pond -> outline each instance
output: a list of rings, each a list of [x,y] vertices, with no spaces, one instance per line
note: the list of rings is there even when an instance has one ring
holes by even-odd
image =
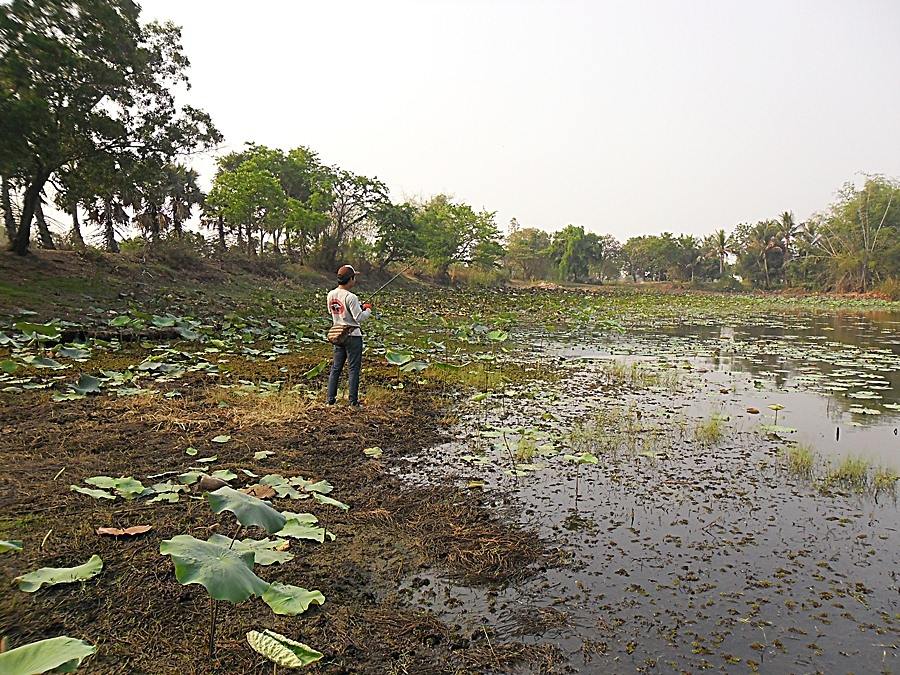
[[[551,551],[544,567],[525,581],[499,589],[468,588],[435,573],[405,580],[404,593],[477,639],[480,635],[556,644],[572,671],[585,672],[758,669],[774,672],[893,672],[896,668],[900,606],[896,572],[900,558],[899,518],[892,477],[900,467],[900,330],[900,315],[768,313],[732,322],[664,318],[584,338],[579,345],[528,335],[516,356],[538,379],[460,406],[459,420],[446,441],[399,469],[411,483],[428,483],[454,476],[471,490],[488,490],[499,509],[539,532]]]

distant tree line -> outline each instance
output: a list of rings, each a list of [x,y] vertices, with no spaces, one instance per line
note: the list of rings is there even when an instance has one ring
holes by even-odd
[[[216,148],[223,140],[207,112],[177,104],[172,91],[189,84],[179,28],[169,23],[140,23],[138,5],[130,0],[16,0],[0,6],[0,208],[9,248],[24,256],[32,246],[84,248],[89,242],[116,253],[122,245],[151,247],[175,244],[209,255],[279,256],[332,271],[343,260],[382,270],[399,261],[419,260],[418,268],[437,279],[448,280],[461,271],[480,274],[488,282],[508,278],[602,283],[613,280],[713,283],[726,287],[742,282],[760,288],[786,287],[865,291],[880,283],[900,278],[900,184],[881,176],[869,176],[862,187],[846,184],[833,205],[800,224],[789,211],[774,219],[717,230],[705,238],[668,233],[635,237],[624,242],[571,224],[553,233],[511,222],[507,237],[501,237],[494,213],[440,194],[422,201],[391,202],[385,183],[324,162],[307,146],[286,151],[253,144],[221,156],[208,195],[198,186],[198,174],[186,164],[191,154]],[[72,220],[70,232],[63,239],[51,231],[46,212],[49,200]],[[187,222],[199,223],[204,235],[184,229]],[[82,222],[98,235],[86,242]]]
[[[738,276],[745,284],[760,288],[799,287],[812,290],[869,291],[876,284],[900,280],[900,183],[881,176],[868,176],[861,188],[849,183],[841,189],[835,202],[803,223],[797,222],[792,212],[782,212],[777,218],[738,225],[730,232],[721,228],[704,238],[668,233],[633,237],[621,244],[612,237],[588,232],[571,224],[552,235],[535,228],[519,229],[514,223],[507,242],[507,261],[516,276],[527,280],[552,279],[571,282],[604,281],[623,277],[636,281],[716,282],[723,286],[736,284]]]

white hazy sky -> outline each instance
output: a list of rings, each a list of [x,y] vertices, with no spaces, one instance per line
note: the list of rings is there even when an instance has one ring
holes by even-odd
[[[402,1],[144,0],[146,19],[170,19],[182,26],[193,88],[184,100],[207,109],[226,138],[225,149],[237,149],[246,140],[286,149],[303,143],[317,151],[325,162],[385,180],[395,200],[445,192],[473,205],[497,211],[502,230],[513,216],[523,225],[555,230],[570,222],[621,238],[666,230],[699,235],[792,210],[800,220],[825,207],[841,184],[866,171],[900,177],[900,0],[741,0],[547,1],[509,0]],[[195,165],[210,180],[213,162],[201,160]]]

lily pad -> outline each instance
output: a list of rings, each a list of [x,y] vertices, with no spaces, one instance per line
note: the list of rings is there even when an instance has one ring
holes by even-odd
[[[231,550],[226,546],[200,540],[188,535],[179,535],[160,543],[160,554],[171,555],[175,566],[176,578],[182,585],[199,584],[205,587],[212,598],[237,603],[245,600],[252,596],[261,596],[267,589],[269,585],[253,573],[254,554],[250,551]]]
[[[213,512],[232,511],[242,525],[247,526],[257,525],[262,527],[271,534],[279,531],[285,526],[286,518],[266,502],[228,487],[222,487],[217,490],[206,494],[205,496]]]
[[[294,616],[305,612],[311,604],[322,605],[325,601],[324,595],[318,591],[310,591],[300,587],[277,582],[273,582],[262,596],[263,601],[278,615]]]
[[[96,648],[89,643],[66,636],[60,636],[31,643],[0,653],[0,672],[10,675],[32,675],[49,671],[66,672],[73,672],[85,658],[95,653]]]
[[[30,593],[36,591],[46,584],[48,586],[87,580],[99,574],[103,566],[101,557],[95,554],[84,564],[68,568],[56,568],[46,567],[15,578],[14,582],[18,584],[20,590]]]

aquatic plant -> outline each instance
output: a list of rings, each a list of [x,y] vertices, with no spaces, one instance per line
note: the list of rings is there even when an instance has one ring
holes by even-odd
[[[719,442],[723,437],[725,433],[727,418],[717,414],[715,414],[707,419],[698,421],[694,430],[694,437],[697,442],[704,446],[711,446]]]
[[[787,468],[791,473],[807,479],[811,478],[815,459],[814,449],[810,446],[801,444],[789,445],[784,451],[784,455]]]

